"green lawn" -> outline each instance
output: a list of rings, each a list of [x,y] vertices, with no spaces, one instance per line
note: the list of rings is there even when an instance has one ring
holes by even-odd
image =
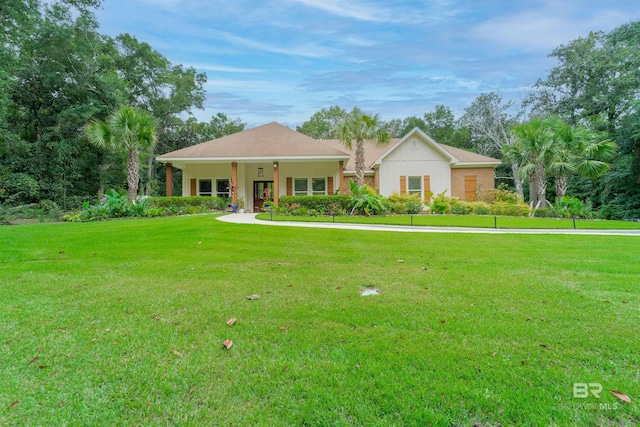
[[[261,213],[256,218],[264,220],[285,221],[322,222],[349,223],[396,225],[411,226],[462,227],[515,229],[574,229],[574,221],[570,219],[488,216],[462,215],[426,215],[372,216],[368,217],[358,216],[323,216],[317,217],[272,215],[268,213]],[[575,220],[575,229],[640,229],[640,222],[624,221],[592,220]]]
[[[43,224],[0,227],[0,425],[96,425],[351,426],[639,425],[640,421],[640,241],[638,237],[543,235],[505,235],[371,232],[226,224],[207,214],[199,216],[85,223]],[[599,383],[604,388],[600,397],[573,398],[574,383]],[[381,295],[362,297],[358,292],[368,285],[381,288]],[[632,403],[624,403],[609,392],[610,388],[628,394]],[[234,345],[227,351],[222,342],[231,339]],[[262,298],[251,301],[245,297],[257,293]],[[238,319],[234,326],[225,325],[232,316]]]

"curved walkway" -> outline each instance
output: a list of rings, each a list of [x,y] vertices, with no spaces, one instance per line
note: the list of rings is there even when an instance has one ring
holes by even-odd
[[[411,232],[462,233],[501,234],[544,234],[567,235],[607,235],[630,236],[640,236],[640,230],[615,230],[567,229],[502,229],[480,228],[454,227],[408,226],[372,224],[332,223],[288,221],[274,221],[258,220],[255,213],[235,213],[217,217],[218,220],[225,222],[239,224],[252,224],[276,226],[301,227],[314,228],[380,231]]]

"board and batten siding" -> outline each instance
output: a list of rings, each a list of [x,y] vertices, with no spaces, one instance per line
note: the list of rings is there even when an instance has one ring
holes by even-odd
[[[397,147],[382,160],[380,167],[380,194],[388,196],[395,192],[400,193],[400,176],[429,176],[431,191],[435,196],[445,190],[451,191],[451,176],[450,161],[421,138],[415,137],[407,140]]]

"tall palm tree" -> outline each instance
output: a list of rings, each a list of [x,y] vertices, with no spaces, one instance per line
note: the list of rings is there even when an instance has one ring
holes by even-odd
[[[364,185],[364,172],[365,168],[364,159],[364,141],[375,141],[376,145],[383,147],[389,145],[391,138],[389,133],[383,126],[379,114],[371,115],[366,114],[356,107],[352,111],[345,116],[338,124],[337,129],[338,138],[349,150],[353,150],[353,142],[355,139],[355,151],[356,159],[355,172],[356,182],[358,186]]]
[[[610,169],[609,161],[614,157],[616,150],[616,143],[605,138],[599,133],[583,127],[570,126],[560,119],[554,119],[551,124],[556,142],[556,149],[548,167],[550,175],[554,176],[556,187],[556,197],[560,198],[566,195],[568,187],[568,175],[575,174],[584,178],[594,179],[600,177]]]
[[[522,179],[529,179],[531,192],[530,195],[530,202],[535,208],[550,204],[546,198],[546,168],[554,154],[556,147],[550,124],[550,120],[545,118],[533,118],[529,122],[516,125],[511,129],[516,139],[514,145],[506,148],[505,154],[513,160],[518,160],[520,164],[518,173]]]
[[[122,106],[111,114],[105,122],[95,119],[91,121],[85,126],[84,130],[91,144],[100,147],[126,151],[127,157],[127,175],[128,197],[134,203],[138,194],[139,171],[139,152],[153,147],[157,142],[157,137],[154,118],[145,111],[128,106]]]

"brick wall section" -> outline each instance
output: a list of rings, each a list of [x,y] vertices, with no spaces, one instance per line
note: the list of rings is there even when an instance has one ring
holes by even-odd
[[[465,176],[477,176],[477,186],[480,191],[495,188],[495,181],[494,179],[495,173],[493,168],[460,168],[458,169],[451,169],[451,196],[460,198],[461,200],[465,200],[465,190],[464,186]]]

